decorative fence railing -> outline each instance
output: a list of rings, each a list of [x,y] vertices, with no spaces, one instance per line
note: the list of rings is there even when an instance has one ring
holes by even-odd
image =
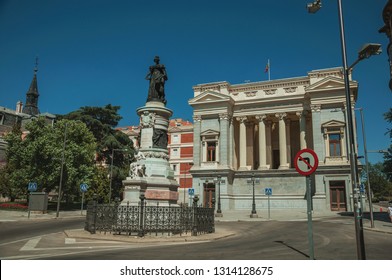
[[[85,230],[93,234],[97,232],[132,235],[144,236],[147,234],[154,235],[163,234],[182,234],[190,232],[194,236],[200,234],[211,233],[215,231],[214,222],[214,208],[206,208],[197,206],[198,199],[194,199],[193,206],[189,207],[179,206],[159,206],[159,203],[155,206],[147,206],[143,196],[138,205],[120,205],[117,201],[113,204],[98,204],[96,200],[90,201],[87,206],[87,210]]]

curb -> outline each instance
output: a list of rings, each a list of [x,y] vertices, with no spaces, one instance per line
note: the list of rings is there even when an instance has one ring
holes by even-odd
[[[235,232],[227,231],[220,233],[216,233],[204,234],[196,236],[192,236],[188,233],[180,236],[180,235],[165,236],[163,235],[159,236],[147,235],[143,237],[123,235],[121,235],[110,233],[100,233],[92,234],[82,229],[75,230],[64,230],[65,235],[69,238],[79,238],[96,240],[115,241],[119,242],[140,243],[157,243],[168,242],[172,243],[179,242],[203,242],[217,240],[229,237],[235,235]]]

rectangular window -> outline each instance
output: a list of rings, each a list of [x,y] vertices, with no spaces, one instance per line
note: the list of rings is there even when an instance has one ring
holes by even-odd
[[[329,134],[329,144],[330,156],[341,156],[341,138],[340,134]]]
[[[172,149],[171,157],[172,156],[174,158],[179,156],[179,152],[178,148],[176,148]]]
[[[216,160],[216,142],[207,142],[207,161],[210,162],[215,162]]]
[[[172,143],[174,143],[178,144],[180,142],[179,139],[179,135],[178,134],[174,134],[173,136],[172,134]]]

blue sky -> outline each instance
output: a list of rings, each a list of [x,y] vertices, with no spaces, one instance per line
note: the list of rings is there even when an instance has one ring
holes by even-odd
[[[38,87],[40,92],[39,105],[41,112],[64,114],[84,106],[120,105],[123,119],[119,126],[138,124],[136,109],[144,105],[147,96],[148,82],[144,79],[155,55],[160,55],[161,63],[166,65],[169,79],[166,84],[167,106],[174,111],[173,117],[192,120],[192,109],[187,102],[193,95],[192,86],[200,83],[227,81],[232,84],[269,79],[264,71],[267,60],[271,60],[271,79],[305,76],[310,70],[334,67],[340,67],[342,63],[337,6],[337,1],[324,0],[322,9],[317,14],[307,14],[306,5],[311,0],[287,0],[271,1],[249,0],[238,1],[202,0],[194,1],[90,0],[0,0],[0,106],[15,108],[17,100],[25,101],[25,95],[33,76],[35,57],[39,57]],[[363,107],[368,150],[377,150],[389,147],[390,139],[385,133],[389,126],[382,116],[391,107],[392,94],[388,87],[389,69],[386,51],[388,41],[386,36],[377,32],[384,25],[381,14],[387,0],[343,0],[348,63],[354,62],[362,45],[369,42],[382,44],[384,53],[361,62],[354,69],[353,78],[359,82],[359,95],[357,107]],[[382,159],[380,154],[369,153],[369,160],[374,163]],[[361,136],[359,142],[359,155],[363,154]]]

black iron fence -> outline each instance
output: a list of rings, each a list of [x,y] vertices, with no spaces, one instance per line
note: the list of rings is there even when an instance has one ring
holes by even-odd
[[[182,234],[190,232],[194,236],[200,234],[211,233],[215,231],[214,224],[214,208],[205,208],[197,205],[198,197],[194,197],[193,206],[189,207],[185,206],[161,206],[158,204],[155,206],[147,206],[143,195],[138,205],[121,205],[118,200],[113,204],[98,204],[96,200],[90,201],[87,206],[87,210],[85,230],[93,234],[100,232],[116,234],[137,235],[141,237],[147,234],[170,234]]]

